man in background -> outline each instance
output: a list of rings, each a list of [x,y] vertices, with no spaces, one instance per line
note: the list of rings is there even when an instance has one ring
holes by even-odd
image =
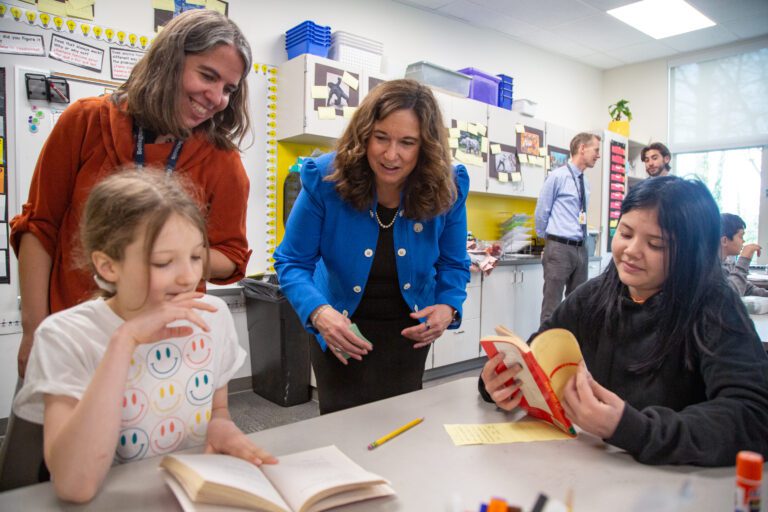
[[[540,320],[544,322],[563,299],[563,291],[567,296],[579,285],[587,280],[588,272],[587,268],[588,260],[586,245],[587,229],[586,213],[589,196],[589,190],[584,181],[584,170],[593,167],[599,158],[601,137],[593,134],[581,132],[570,141],[570,160],[563,166],[553,170],[544,182],[535,210],[535,225],[537,236],[548,240],[542,258],[544,278],[542,309]]]
[[[745,245],[743,237],[745,232],[746,224],[740,216],[723,212],[721,216],[721,250],[720,255],[723,268],[730,285],[742,296],[761,296],[768,297],[768,290],[753,285],[747,278],[752,257],[756,254],[760,256],[761,246],[753,243]],[[734,261],[735,256],[739,257]]]
[[[646,171],[651,178],[661,176],[666,176],[671,172],[671,168],[669,164],[671,160],[671,154],[668,148],[663,144],[659,142],[654,142],[645,147],[641,151],[641,159],[645,166]]]

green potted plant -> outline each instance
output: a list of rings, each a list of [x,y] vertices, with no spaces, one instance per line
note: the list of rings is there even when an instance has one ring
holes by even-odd
[[[608,126],[608,129],[613,132],[629,138],[629,123],[632,119],[632,114],[629,108],[629,100],[622,99],[617,102],[609,106],[609,113],[611,117],[611,121]]]

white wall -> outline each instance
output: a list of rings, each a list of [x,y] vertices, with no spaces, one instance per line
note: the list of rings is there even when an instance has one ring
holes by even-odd
[[[609,119],[607,111],[607,106],[621,99],[629,100],[633,118],[630,124],[630,139],[643,143],[654,141],[668,142],[668,60],[664,58],[607,70],[603,74],[602,113],[605,113],[606,126]]]

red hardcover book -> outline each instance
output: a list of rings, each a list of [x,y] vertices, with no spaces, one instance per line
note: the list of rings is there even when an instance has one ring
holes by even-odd
[[[524,369],[516,377],[521,382],[520,391],[523,395],[520,405],[530,416],[549,422],[570,435],[577,435],[561,404],[564,388],[569,379],[576,374],[579,362],[583,359],[577,340],[569,331],[562,329],[551,329],[540,334],[528,345],[513,333],[501,325],[495,329],[501,335],[483,337],[480,344],[490,359],[500,351],[505,355],[502,363],[495,369],[498,374],[517,363]]]

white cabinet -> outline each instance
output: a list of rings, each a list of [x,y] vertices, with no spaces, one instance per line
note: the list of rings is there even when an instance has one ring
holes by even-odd
[[[462,324],[458,329],[445,331],[442,336],[432,344],[431,360],[428,356],[427,368],[443,366],[478,357],[480,352],[479,342],[480,336],[481,302],[481,278],[479,274],[473,273],[470,282],[467,287],[467,298],[463,306],[463,313]]]
[[[588,280],[598,276],[601,272],[601,260],[596,260],[594,261],[588,261]]]
[[[481,336],[495,335],[495,326],[502,324],[507,327],[525,340],[534,332],[538,330],[542,296],[543,280],[543,268],[540,263],[526,265],[500,266],[494,269],[492,273],[483,279],[482,294]]]
[[[547,147],[544,145],[545,121],[523,116],[517,112],[495,107],[488,107],[488,132],[492,156],[490,158],[487,192],[495,194],[522,197],[537,198],[546,176],[546,168],[521,162],[519,174],[513,173],[511,180],[505,182],[498,179],[496,172],[492,172],[490,168],[491,163],[497,169],[509,170],[514,164],[518,135],[516,126],[520,125],[541,131],[542,136],[539,142],[542,147]],[[493,153],[496,148],[497,152]]]
[[[357,69],[350,68],[339,62],[309,54],[305,54],[283,63],[278,69],[277,78],[277,106],[276,119],[277,140],[292,142],[329,145],[342,134],[353,111],[346,107],[357,107],[371,86],[383,80],[382,76],[369,76]]]

